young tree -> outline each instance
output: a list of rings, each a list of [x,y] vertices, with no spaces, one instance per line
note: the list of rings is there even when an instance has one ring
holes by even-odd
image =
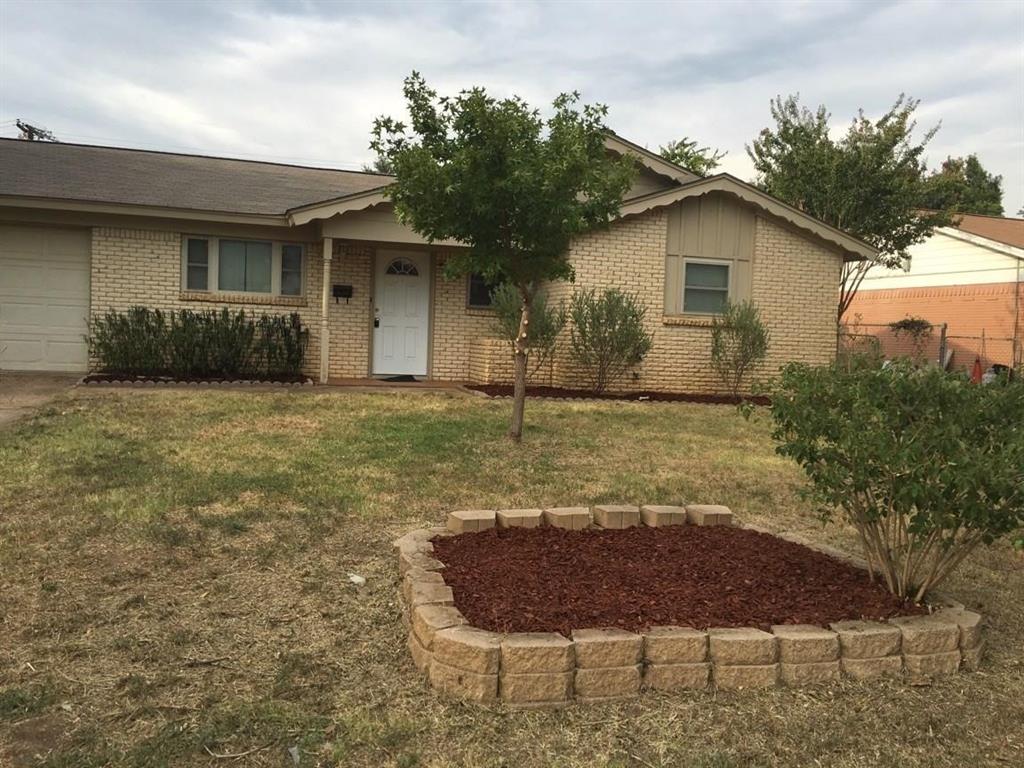
[[[659,154],[667,160],[701,175],[706,175],[719,166],[721,160],[726,156],[727,152],[712,148],[699,146],[697,141],[684,136],[680,140],[670,141],[667,145],[659,147]]]
[[[711,330],[711,357],[714,368],[728,388],[733,397],[738,397],[745,377],[766,357],[770,338],[769,330],[761,320],[757,307],[751,302],[728,303],[721,314],[713,318]]]
[[[469,246],[445,262],[449,277],[477,272],[493,284],[510,283],[521,299],[520,325],[515,345],[514,399],[509,437],[521,440],[525,402],[529,327],[534,296],[543,281],[572,279],[574,273],[566,255],[572,237],[610,223],[637,169],[631,157],[612,158],[604,149],[606,106],[579,104],[579,93],[561,94],[553,101],[553,114],[545,120],[519,97],[493,98],[482,87],[463,91],[453,97],[440,98],[415,71],[403,83],[411,125],[384,116],[375,121],[371,148],[390,163],[397,178],[387,191],[400,219],[429,241],[452,239]]]
[[[921,206],[928,209],[997,216],[1002,216],[1004,211],[1002,203],[1002,176],[989,173],[981,164],[976,154],[958,158],[948,157],[940,169],[931,173],[925,178]]]
[[[844,136],[837,140],[830,137],[829,114],[823,105],[813,112],[800,105],[797,96],[777,97],[770,106],[775,128],[765,128],[747,149],[757,174],[757,184],[766,191],[817,218],[864,240],[880,251],[876,260],[846,262],[842,273],[837,321],[842,319],[868,271],[877,264],[892,268],[903,265],[909,247],[926,239],[935,227],[950,223],[952,217],[945,211],[921,212],[920,205],[924,189],[924,150],[939,127],[927,130],[919,142],[912,137],[916,124],[912,119],[919,102],[901,95],[890,110],[873,122],[860,111]]]

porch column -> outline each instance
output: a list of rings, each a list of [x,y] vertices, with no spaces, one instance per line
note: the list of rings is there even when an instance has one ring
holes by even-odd
[[[329,324],[329,304],[331,293],[331,269],[333,250],[333,238],[326,236],[323,240],[322,294],[320,340],[320,384],[326,384],[328,380],[330,343]]]

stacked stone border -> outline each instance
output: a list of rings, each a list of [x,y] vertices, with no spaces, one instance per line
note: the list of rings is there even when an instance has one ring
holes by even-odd
[[[196,388],[239,388],[252,386],[292,388],[315,386],[315,382],[307,377],[298,381],[281,381],[252,379],[238,380],[195,380],[132,378],[105,380],[93,380],[89,378],[94,374],[88,374],[77,382],[77,386],[128,388],[126,387],[169,388],[181,388],[185,387]]]
[[[540,509],[470,510],[450,512],[446,527],[412,531],[393,542],[400,562],[402,616],[413,662],[433,687],[457,698],[483,703],[503,702],[517,708],[547,708],[636,697],[644,691],[739,690],[783,686],[798,687],[839,681],[905,676],[913,682],[977,668],[984,650],[982,616],[945,597],[927,615],[901,616],[882,622],[854,620],[836,622],[827,627],[807,625],[776,625],[768,632],[754,628],[713,628],[701,630],[683,626],[660,626],[638,633],[617,629],[575,629],[569,639],[558,633],[496,633],[472,627],[454,605],[452,589],[444,583],[444,564],[433,556],[433,538],[495,528],[552,526],[572,530],[590,528],[619,529],[640,525],[734,525],[732,511],[721,505],[599,505]],[[831,556],[842,555],[835,550],[817,547]]]

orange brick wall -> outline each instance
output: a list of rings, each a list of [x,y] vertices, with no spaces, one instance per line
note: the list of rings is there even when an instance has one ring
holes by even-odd
[[[888,331],[884,328],[871,328],[872,325],[882,326],[909,316],[921,317],[936,325],[947,324],[947,345],[954,352],[953,365],[960,368],[972,366],[976,356],[981,357],[984,366],[994,363],[1012,365],[1014,361],[1014,336],[1018,339],[1017,360],[1021,357],[1020,340],[1024,335],[1024,284],[1003,283],[946,286],[860,291],[855,297],[847,315],[847,322],[860,324],[860,333],[868,333],[884,338]],[[1017,313],[1017,301],[1021,309]]]

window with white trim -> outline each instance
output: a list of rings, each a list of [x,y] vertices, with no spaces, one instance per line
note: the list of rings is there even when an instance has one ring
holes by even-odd
[[[731,265],[727,262],[687,259],[683,261],[683,312],[687,314],[719,314],[724,311],[725,305],[729,298],[730,274]]]
[[[203,236],[185,236],[182,245],[182,286],[187,291],[218,293],[248,293],[272,296],[303,296],[305,249],[302,244]]]

